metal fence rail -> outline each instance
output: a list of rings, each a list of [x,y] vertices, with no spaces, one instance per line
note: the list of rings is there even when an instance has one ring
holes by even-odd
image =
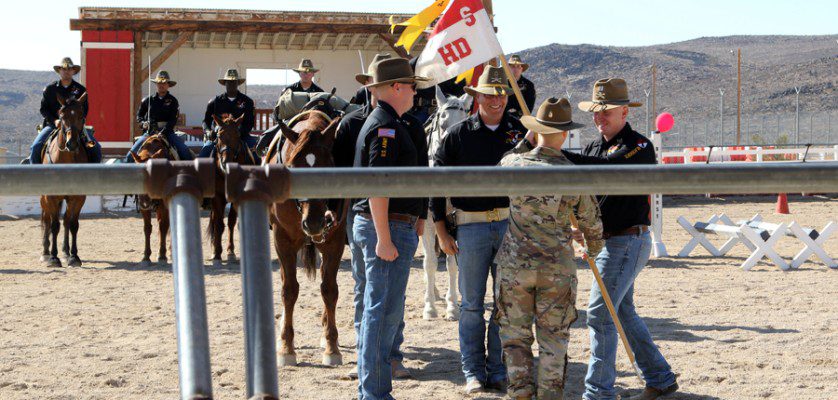
[[[784,192],[838,192],[838,162],[819,163],[655,165],[589,166],[526,168],[479,167],[461,168],[344,168],[327,169],[305,168],[288,170],[291,198],[421,197],[440,196],[487,196],[557,194],[603,194],[614,195],[659,193],[670,194],[738,194]],[[145,193],[149,172],[144,165],[91,165],[64,166],[0,166],[0,196],[79,194],[102,195]],[[275,166],[263,167],[241,167],[246,171],[282,168]],[[287,175],[272,173],[270,180],[281,179]]]

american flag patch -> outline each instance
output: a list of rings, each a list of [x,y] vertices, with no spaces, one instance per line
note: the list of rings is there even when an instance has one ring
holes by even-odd
[[[379,128],[378,131],[378,137],[395,138],[395,129],[387,128]]]

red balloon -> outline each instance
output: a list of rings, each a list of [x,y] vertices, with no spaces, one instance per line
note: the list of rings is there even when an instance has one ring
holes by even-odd
[[[669,131],[674,125],[674,117],[669,113],[662,113],[657,116],[655,124],[656,124],[656,130],[661,133]]]

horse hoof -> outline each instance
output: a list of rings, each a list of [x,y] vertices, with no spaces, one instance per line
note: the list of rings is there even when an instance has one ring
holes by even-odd
[[[342,355],[339,353],[335,353],[333,354],[324,354],[322,360],[324,365],[331,366],[335,366],[342,365]]]
[[[297,365],[296,354],[280,354],[277,359],[277,365],[280,367],[284,367],[295,366]]]
[[[71,267],[81,267],[82,265],[82,263],[79,257],[75,256],[71,256],[68,260],[68,265]]]
[[[229,263],[233,263],[237,262],[237,259],[235,253],[228,253],[226,259],[227,262]]]
[[[142,268],[147,268],[151,266],[151,262],[150,259],[144,259],[139,263],[139,267]]]
[[[446,314],[445,319],[448,321],[455,321],[459,320],[460,314],[459,309],[457,308],[449,308],[446,310]]]
[[[213,262],[213,266],[214,268],[218,268],[222,267],[222,263],[220,259],[214,259]]]
[[[40,262],[47,262],[49,258],[49,256],[47,255],[41,255],[40,258]]]
[[[423,319],[426,320],[430,320],[434,319],[438,317],[438,314],[435,308],[426,306],[423,312]]]
[[[158,257],[157,262],[163,264],[168,264],[168,258],[166,257]]]
[[[62,264],[59,258],[57,257],[50,257],[47,262],[47,266],[53,268],[61,268]]]

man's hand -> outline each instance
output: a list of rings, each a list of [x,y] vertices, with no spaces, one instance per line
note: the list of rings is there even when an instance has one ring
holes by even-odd
[[[439,244],[443,252],[447,255],[454,255],[458,254],[458,247],[455,240],[448,232],[445,228],[445,220],[435,221],[435,228]]]
[[[150,126],[149,122],[147,121],[143,121],[141,125],[141,129],[144,131],[148,131]]]
[[[572,228],[571,233],[573,240],[580,244],[581,246],[585,246],[585,244],[584,239],[585,241],[584,235],[582,231],[576,228]]]
[[[535,133],[530,130],[528,130],[525,136],[525,139],[533,146],[537,145],[536,144],[535,137]]]
[[[418,219],[416,225],[416,230],[418,237],[422,237],[424,233],[426,220],[424,219]]]
[[[394,261],[399,255],[397,250],[391,240],[386,242],[379,240],[376,245],[376,255],[380,258],[385,261],[390,262]]]

